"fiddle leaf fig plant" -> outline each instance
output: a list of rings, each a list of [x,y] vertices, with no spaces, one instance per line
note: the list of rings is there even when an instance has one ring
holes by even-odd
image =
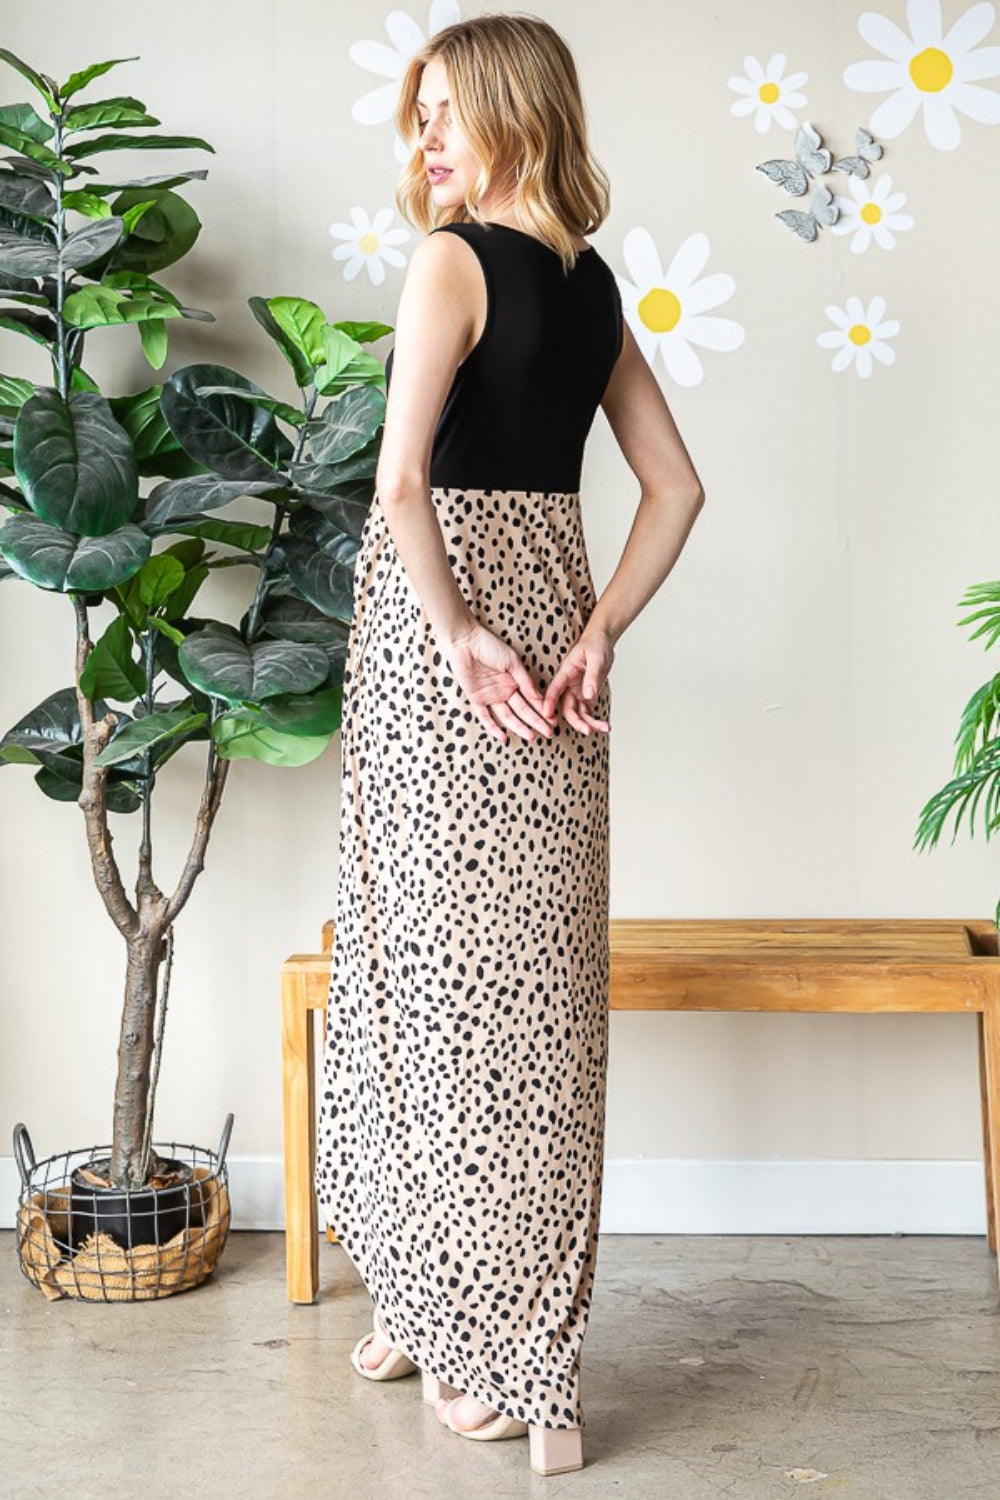
[[[9,514],[0,529],[0,577],[66,597],[76,626],[72,684],[49,695],[0,738],[0,764],[30,764],[41,793],[80,806],[96,888],[125,943],[126,969],[108,1181],[120,1188],[143,1186],[162,1165],[151,1140],[176,921],[201,873],[232,760],[251,758],[281,767],[305,764],[322,753],[339,727],[344,661],[353,607],[353,574],[363,523],[372,502],[385,399],[383,362],[365,348],[393,330],[382,322],[330,321],[319,305],[298,296],[251,297],[249,310],[293,371],[295,397],[273,396],[247,375],[212,361],[189,364],[135,394],[105,395],[84,366],[87,339],[99,330],[134,325],[142,354],[154,371],[166,364],[172,320],[215,321],[211,312],[185,306],[154,274],[177,262],[195,244],[201,224],[177,188],[207,175],[203,169],[121,180],[109,164],[118,150],[213,149],[199,137],[145,133],[160,123],[131,95],[78,104],[75,97],[98,77],[132,58],[98,62],[60,83],[1,48],[0,58],[32,86],[32,101],[0,106],[0,230],[0,327],[42,346],[51,360],[51,385],[0,373],[0,504]],[[179,752],[204,758],[203,782],[187,857],[172,887],[159,885],[153,863],[153,796],[161,768]],[[233,568],[241,612],[234,622],[194,613],[201,588],[214,575]],[[109,814],[139,813],[136,885],[129,894],[113,849]],[[257,508],[257,515],[230,514],[236,504]]]

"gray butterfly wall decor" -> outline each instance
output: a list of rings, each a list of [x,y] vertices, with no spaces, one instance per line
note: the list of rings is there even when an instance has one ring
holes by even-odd
[[[831,151],[822,146],[822,138],[810,123],[806,122],[797,131],[794,145],[796,160],[772,159],[758,165],[756,169],[783,188],[788,193],[795,196],[803,196],[808,190],[809,176],[819,176],[831,171],[832,157]]]
[[[838,207],[833,201],[833,195],[824,184],[818,183],[814,190],[808,211],[787,210],[776,213],[776,217],[786,224],[801,238],[807,241],[814,241],[821,226],[833,224],[837,221],[840,211]]]
[[[824,145],[820,134],[810,122],[805,122],[796,132],[794,143],[795,161],[775,157],[754,168],[792,196],[803,196],[809,191],[810,183],[833,170],[863,178],[869,175],[871,162],[881,158],[884,149],[865,128],[856,131],[856,155],[834,159],[832,151]],[[839,217],[839,210],[829,189],[822,182],[816,181],[808,209],[779,211],[775,216],[803,240],[815,242],[820,228],[835,223]]]
[[[842,158],[833,163],[833,169],[865,179],[870,175],[870,162],[879,160],[883,154],[883,147],[875,142],[873,136],[863,128],[859,128],[856,133],[856,155]]]

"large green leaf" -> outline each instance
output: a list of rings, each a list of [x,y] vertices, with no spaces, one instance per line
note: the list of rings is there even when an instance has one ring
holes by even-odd
[[[224,478],[250,481],[271,479],[275,484],[280,483],[277,470],[291,459],[293,446],[280,430],[271,411],[232,396],[197,397],[198,386],[227,385],[267,396],[266,392],[238,372],[216,364],[193,364],[176,371],[163,386],[161,405],[167,423],[187,452]]]
[[[333,327],[359,344],[374,342],[394,331],[392,326],[376,321],[361,322],[346,320],[338,320]]]
[[[181,560],[166,553],[149,558],[137,576],[139,597],[143,605],[150,611],[160,609],[183,584],[186,574],[185,566]]]
[[[310,456],[315,463],[331,465],[341,464],[361,450],[368,448],[384,421],[387,398],[374,387],[354,387],[327,404],[319,418],[310,422],[306,431]]]
[[[175,476],[187,475],[199,471],[201,467],[181,447],[166,422],[160,406],[161,385],[157,384],[130,395],[110,398],[110,404],[116,419],[128,434],[132,442],[140,475]]]
[[[213,726],[213,737],[218,755],[225,760],[251,759],[274,766],[289,768],[302,766],[318,758],[328,746],[333,735],[326,734],[310,737],[280,732],[265,726],[257,725],[242,714],[227,714],[218,718]]]
[[[34,393],[35,388],[31,382],[22,378],[0,375],[0,404],[6,407],[20,408]]]
[[[291,466],[298,487],[334,495],[357,480],[369,481],[373,495],[381,444],[380,433],[344,460],[335,464],[305,462]]]
[[[303,426],[307,420],[302,410],[278,398],[243,391],[236,387],[222,386],[200,386],[195,393],[202,398],[211,395],[227,395],[254,403],[294,426]]]
[[[51,220],[55,211],[55,201],[47,184],[39,179],[25,176],[13,171],[2,171],[0,175],[0,205],[15,213],[25,214],[34,219],[43,222]]]
[[[149,176],[112,183],[91,184],[91,191],[104,195],[153,186],[168,189],[193,180],[204,180],[208,174],[207,169],[194,169],[181,173],[154,174]]]
[[[62,265],[78,269],[87,266],[112,250],[121,240],[125,227],[123,219],[113,215],[86,225],[74,232],[64,241],[62,253]]]
[[[34,779],[40,790],[53,800],[64,802],[77,802],[82,788],[82,764],[76,768],[77,775],[66,775],[43,766],[36,774]],[[136,811],[142,804],[142,798],[134,786],[127,780],[116,781],[108,780],[105,789],[105,799],[108,812],[129,813]]]
[[[21,234],[5,228],[0,228],[0,268],[22,277],[57,274],[59,266],[58,252],[54,246],[46,242],[26,238]]]
[[[96,759],[95,764],[102,767],[113,766],[178,735],[186,733],[205,724],[208,716],[203,713],[193,713],[183,706],[167,712],[149,714],[128,724],[113,738]]]
[[[297,385],[302,388],[312,384],[313,372],[310,362],[298,347],[287,335],[284,330],[276,321],[270,311],[266,300],[260,297],[250,297],[248,304],[256,320],[274,341],[292,367]]]
[[[296,531],[284,545],[288,573],[297,590],[318,609],[330,617],[347,621],[353,617],[354,568],[359,548],[358,539],[345,534],[321,516],[296,518]]]
[[[183,198],[165,187],[157,188],[152,195],[149,187],[136,186],[122,191],[112,204],[114,214],[122,214],[155,195],[155,206],[147,210],[115,253],[116,270],[123,269],[144,272],[160,270],[178,260],[192,248],[200,233],[201,222],[193,207]]]
[[[147,498],[142,526],[152,534],[173,529],[173,523],[180,519],[191,519],[204,513],[222,508],[237,499],[247,496],[261,496],[280,492],[280,476],[276,476],[276,480],[248,482],[237,480],[222,480],[212,474],[195,476],[167,481],[155,487]]]
[[[336,396],[350,388],[363,384],[385,388],[385,373],[383,363],[374,355],[361,350],[345,366],[338,361],[333,364],[320,366],[316,371],[315,382],[317,391],[322,395]]]
[[[39,116],[32,106],[26,103],[18,103],[0,106],[0,123],[16,130],[30,140],[40,143],[48,141],[53,135],[53,126],[46,120]]]
[[[266,601],[260,616],[261,633],[276,638],[322,645],[331,660],[343,657],[348,637],[348,623],[333,619],[302,598],[287,595],[270,598]]]
[[[139,59],[138,55],[125,58],[119,58],[101,61],[74,72],[58,91],[60,96],[64,100],[83,88],[97,77],[103,75],[111,69],[124,63]]]
[[[24,335],[43,347],[49,348],[55,343],[57,332],[54,320],[45,314],[37,313],[28,308],[21,309],[7,308],[0,312],[0,327]]]
[[[60,158],[47,146],[34,140],[20,130],[0,122],[0,143],[22,153],[24,157],[49,171],[60,169]]]
[[[248,523],[229,522],[207,518],[197,521],[176,523],[170,527],[170,531],[231,546],[245,552],[259,555],[265,551],[271,539],[272,527],[259,526]]]
[[[65,156],[77,159],[106,151],[126,149],[172,149],[193,148],[204,149],[214,153],[214,148],[206,141],[201,138],[190,136],[135,136],[114,133],[70,145],[65,148]]]
[[[84,330],[105,326],[113,326],[183,316],[180,307],[144,293],[131,295],[126,291],[108,287],[102,284],[83,287],[71,294],[64,303],[63,316],[68,325]]]
[[[303,356],[311,368],[323,362],[326,355],[322,331],[326,325],[325,315],[320,307],[307,299],[288,296],[275,296],[267,299],[267,306],[275,322],[287,339]]]
[[[307,502],[308,510],[299,512],[303,519],[312,511],[325,518],[335,531],[359,539],[372,502],[373,484],[370,479],[358,480],[333,487],[331,494],[325,494],[316,489],[303,487],[302,482],[303,475],[301,466],[296,466],[295,481],[295,493]],[[311,470],[315,471],[320,466],[308,466]]]
[[[307,695],[301,694],[284,694],[268,700],[256,709],[261,724],[265,727],[285,733],[310,737],[318,735],[332,735],[340,725],[342,690],[341,685],[332,685]]]
[[[0,552],[15,572],[38,587],[65,592],[102,592],[123,583],[137,572],[150,554],[152,539],[137,526],[128,525],[101,537],[77,536],[58,529],[36,518],[17,515],[0,527]]]
[[[147,113],[145,105],[139,100],[130,96],[117,96],[90,104],[77,106],[67,111],[63,127],[65,134],[105,127],[116,127],[157,126],[162,122]]]
[[[125,615],[118,615],[94,645],[80,679],[80,686],[87,698],[104,697],[117,701],[132,702],[146,691],[146,678],[143,665],[135,660],[132,653],[133,639]]]
[[[45,794],[59,801],[77,801],[82,787],[83,769],[83,745],[75,689],[70,687],[52,694],[15,725],[0,741],[0,763],[27,763],[41,766],[34,780]],[[140,769],[134,761],[124,763],[110,772],[106,788],[107,805],[110,811],[131,812],[140,804],[129,778]],[[108,702],[97,698],[93,706],[97,717],[102,719],[108,712]],[[119,723],[128,724],[130,715],[120,710],[115,710]]]
[[[318,646],[284,641],[265,641],[249,645],[230,627],[216,626],[188,636],[179,650],[179,664],[187,680],[201,691],[232,704],[263,699],[280,694],[307,692],[325,682],[328,674],[328,663],[325,653]]]
[[[56,388],[43,387],[20,408],[14,434],[14,467],[26,500],[36,515],[56,526],[93,538],[116,531],[129,519],[138,502],[138,474],[131,440],[115,419],[108,400],[94,392],[73,392],[65,402]]]
[[[151,369],[158,370],[165,364],[169,347],[169,339],[166,322],[163,318],[145,320],[138,324],[140,345]]]
[[[82,732],[74,688],[64,688],[50,695],[14,725],[0,740],[0,763],[29,763],[38,764],[42,755],[48,753],[60,753],[68,747],[82,744]],[[95,702],[95,711],[100,718],[107,712],[107,703]]]
[[[6,48],[0,48],[0,59],[12,67],[30,82],[42,96],[53,114],[57,108],[56,94],[57,88],[54,80],[38,72],[32,67]]]

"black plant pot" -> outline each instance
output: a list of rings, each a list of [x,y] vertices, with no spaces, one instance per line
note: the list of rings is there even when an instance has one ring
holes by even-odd
[[[190,1224],[197,1227],[202,1221],[201,1182],[197,1182],[188,1163],[173,1157],[163,1160],[163,1171],[177,1174],[179,1181],[164,1188],[103,1188],[81,1176],[88,1169],[101,1177],[108,1175],[109,1157],[104,1157],[78,1166],[70,1176],[69,1213],[69,1250],[78,1250],[88,1235],[108,1235],[124,1250],[132,1250],[133,1245],[162,1245]]]
[[[72,1173],[69,1207],[69,1247],[76,1251],[90,1233],[105,1233],[126,1251],[138,1245],[162,1244],[189,1225],[198,1226],[202,1221],[202,1181],[195,1179],[190,1165],[176,1158],[164,1158],[164,1170],[178,1174],[179,1182],[161,1188],[143,1187],[127,1189],[94,1184],[81,1175],[87,1168],[99,1176],[107,1176],[110,1159],[102,1157],[78,1166]]]

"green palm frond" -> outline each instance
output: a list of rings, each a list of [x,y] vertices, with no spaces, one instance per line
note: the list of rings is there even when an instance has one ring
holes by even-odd
[[[985,792],[983,811],[986,841],[1000,824],[1000,740],[993,740],[982,747],[974,756],[967,770],[949,782],[930,798],[921,811],[914,846],[917,850],[936,845],[951,811],[957,811],[952,843],[957,839],[963,816],[967,814],[969,835],[974,835],[976,811]]]
[[[971,585],[960,603],[962,607],[981,605],[986,607],[976,609],[973,613],[960,620],[959,624],[964,625],[980,619],[982,623],[972,634],[970,639],[975,639],[984,634],[989,636],[985,643],[987,648],[992,647],[1000,636],[1000,582],[994,581]]]
[[[955,772],[961,773],[969,769],[979,749],[985,749],[994,737],[994,732],[1000,724],[1000,672],[988,682],[976,690],[964,708],[959,728],[955,738]]]

